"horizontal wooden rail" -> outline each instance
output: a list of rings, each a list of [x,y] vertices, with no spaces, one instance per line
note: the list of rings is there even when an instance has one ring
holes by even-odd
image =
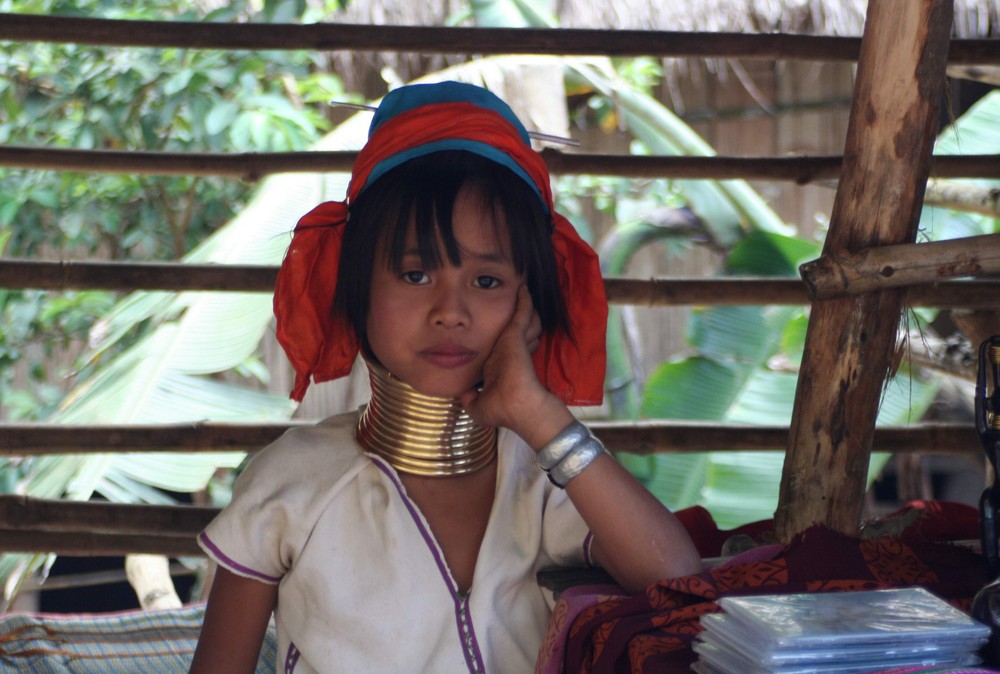
[[[0,527],[10,530],[27,531],[56,531],[82,533],[131,533],[135,534],[158,533],[173,535],[187,535],[200,531],[218,513],[218,508],[186,505],[166,506],[139,504],[112,504],[94,501],[76,501],[40,499],[19,495],[2,495],[0,499]]]
[[[794,155],[749,157],[729,156],[653,156],[568,153],[549,148],[541,152],[551,172],[557,174],[609,175],[642,178],[735,179],[768,181],[788,181],[801,184],[837,179],[841,171],[842,155]],[[932,160],[931,176],[939,178],[1000,178],[1000,155],[939,155]]]
[[[647,279],[630,279],[609,277],[604,279],[609,303],[654,307],[660,306],[767,305],[803,305],[809,302],[805,283],[799,279],[747,277],[690,278],[670,277]],[[981,279],[965,281],[941,281],[912,286],[907,289],[907,305],[914,307],[929,307],[975,309],[1000,308],[1000,280]]]
[[[22,169],[162,175],[213,175],[255,181],[266,175],[280,173],[300,173],[349,172],[357,155],[354,151],[318,151],[255,153],[224,153],[88,150],[7,145],[0,147],[0,166]],[[555,174],[578,175],[606,175],[641,178],[736,179],[768,181],[788,181],[801,184],[838,179],[843,158],[837,155],[740,157],[730,156],[653,156],[568,153],[548,148],[541,152],[551,172]],[[1000,178],[1000,158],[996,155],[942,155],[935,159],[930,175],[939,178]]]
[[[201,555],[194,536],[219,512],[217,508],[196,506],[156,506],[38,499],[15,495],[0,496],[0,552],[49,552],[73,556],[119,555],[142,553],[182,556]],[[204,423],[180,426],[87,426],[0,425],[0,456],[74,452],[139,451],[204,451],[241,449],[253,452],[277,437],[287,428],[298,424],[234,425]],[[643,421],[639,422],[589,422],[590,426],[601,440],[614,449],[642,455],[702,451],[782,451],[787,444],[788,428],[768,426],[744,426],[682,422]],[[873,445],[875,451],[975,455],[979,450],[978,435],[969,424],[923,424],[911,427],[884,427],[875,430]]]
[[[1000,272],[1000,235],[993,234],[915,244],[903,244],[872,247],[852,255],[840,256],[827,254],[800,267],[802,277],[808,285],[812,299],[827,299],[864,293],[885,288],[907,286],[960,276],[981,276]]]
[[[747,58],[804,58],[822,60],[857,60],[860,49],[860,39],[796,35],[711,34],[629,30],[615,31],[596,29],[494,29],[412,26],[383,26],[325,23],[300,25],[290,24],[249,24],[169,21],[131,21],[19,14],[0,14],[0,40],[49,42],[132,47],[170,47],[207,49],[342,50],[419,52],[429,54],[469,53],[597,55],[721,56]]]
[[[15,259],[0,260],[0,288],[59,290],[97,289],[123,291],[146,290],[256,292],[272,292],[277,272],[274,266],[73,261],[52,262]],[[609,277],[604,282],[610,303],[646,306],[725,305],[803,305],[809,303],[808,288],[802,280],[791,278],[729,277],[667,277],[644,279]],[[911,305],[956,308],[994,308],[1000,305],[1000,280],[985,280],[931,283],[910,287],[908,300]]]
[[[301,173],[350,172],[357,155],[356,151],[319,151],[236,153],[170,152],[130,150],[85,150],[65,148],[49,148],[9,145],[0,148],[0,165],[13,168],[82,172],[122,173],[147,175],[220,176],[255,181],[266,175],[280,173]]]
[[[185,425],[97,426],[38,424],[0,424],[0,456],[15,456],[83,453],[256,451],[275,439],[288,428],[301,423],[231,424],[205,422]],[[788,431],[787,427],[738,425],[651,420],[628,422],[592,422],[588,424],[607,446],[615,451],[643,454],[713,451],[785,450]],[[921,424],[907,427],[887,427],[875,429],[873,450],[897,453],[922,452],[941,454],[968,454],[980,451],[978,438],[973,427],[967,424]]]
[[[117,20],[20,14],[0,14],[0,40],[51,42],[128,47],[167,47],[209,49],[360,51],[417,52],[427,54],[517,54],[647,56],[773,60],[857,61],[860,51],[861,38],[777,33],[737,33],[586,29],[426,27],[331,23],[299,24],[231,23]],[[996,39],[963,39],[950,42],[949,64],[985,64],[1000,63]]]
[[[247,265],[198,264],[159,262],[44,261],[22,259],[0,259],[0,287],[48,290],[72,290],[95,289],[124,291],[147,290],[200,291],[273,292],[278,270],[277,266]]]
[[[100,556],[122,556],[139,553],[164,555],[170,557],[203,555],[193,535],[173,536],[149,533],[139,534],[97,533],[53,531],[49,532],[21,531],[0,528],[0,552],[48,552],[62,555],[87,557]]]
[[[296,423],[227,424],[212,422],[198,422],[189,424],[137,425],[110,425],[0,424],[0,456],[46,454],[120,452],[155,452],[256,451],[271,442]]]

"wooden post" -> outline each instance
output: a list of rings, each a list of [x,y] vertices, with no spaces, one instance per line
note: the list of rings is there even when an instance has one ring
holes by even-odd
[[[875,246],[913,242],[929,169],[944,81],[952,13],[951,0],[880,0],[869,3],[845,148],[843,166],[823,255],[844,256]],[[893,359],[904,291],[892,289],[813,303],[811,311],[775,521],[775,535],[783,542],[817,522],[852,536],[858,532],[873,432],[884,381]]]

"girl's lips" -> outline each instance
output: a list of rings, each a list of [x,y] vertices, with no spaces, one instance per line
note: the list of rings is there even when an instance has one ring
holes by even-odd
[[[423,350],[420,354],[424,359],[439,367],[446,368],[453,368],[460,367],[467,364],[476,358],[476,352],[457,345],[439,345]]]

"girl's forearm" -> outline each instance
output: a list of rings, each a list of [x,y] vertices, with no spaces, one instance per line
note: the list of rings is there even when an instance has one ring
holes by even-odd
[[[670,511],[609,454],[602,454],[568,482],[566,491],[594,535],[594,559],[603,567],[628,591],[635,592],[660,579],[697,573],[702,567],[700,557],[685,529]],[[523,438],[537,453],[575,419],[561,401],[549,403],[536,407],[523,426]]]
[[[701,559],[683,525],[623,467],[611,455],[603,455],[597,459],[566,486],[567,493],[594,535],[593,557],[627,592],[636,592],[658,580],[697,573],[702,569]]]
[[[594,558],[628,591],[635,592],[660,579],[692,574],[702,570],[701,560],[686,530],[672,514],[609,454],[601,454],[566,484],[567,493],[594,535]],[[505,372],[517,385],[508,392],[493,398],[502,402],[503,414],[489,419],[488,423],[508,426],[538,453],[576,419],[559,398],[542,388],[533,375],[515,379]]]

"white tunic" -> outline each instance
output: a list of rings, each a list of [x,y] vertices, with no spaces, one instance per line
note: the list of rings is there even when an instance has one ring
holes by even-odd
[[[590,533],[564,492],[553,487],[534,462],[534,453],[511,431],[500,429],[496,496],[476,565],[471,589],[461,595],[423,515],[407,496],[397,473],[380,458],[363,453],[352,436],[357,414],[335,416],[314,426],[292,429],[254,458],[236,484],[232,501],[198,538],[204,552],[235,574],[280,585],[275,615],[278,638],[278,671],[293,674],[340,672],[532,672],[551,610],[536,582],[536,572],[545,567],[589,564]]]

